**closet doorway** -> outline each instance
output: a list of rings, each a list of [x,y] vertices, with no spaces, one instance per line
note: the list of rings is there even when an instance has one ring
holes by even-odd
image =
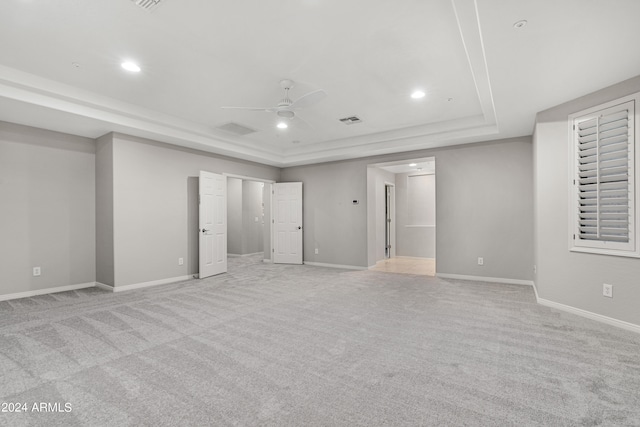
[[[271,188],[274,181],[266,181],[262,179],[230,174],[225,174],[227,179],[227,251],[229,260],[236,259],[230,266],[238,263],[242,257],[241,263],[254,262],[271,262]]]

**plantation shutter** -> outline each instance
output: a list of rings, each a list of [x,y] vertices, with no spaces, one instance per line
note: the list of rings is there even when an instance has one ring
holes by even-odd
[[[634,194],[634,101],[625,102],[575,119],[573,128],[576,151],[575,177],[574,182],[576,199],[574,238],[576,246],[622,250],[634,250],[635,199]]]

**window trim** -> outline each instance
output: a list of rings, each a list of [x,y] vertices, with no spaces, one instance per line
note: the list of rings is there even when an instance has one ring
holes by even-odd
[[[569,251],[574,252],[640,258],[640,121],[640,92],[639,92],[568,115],[569,153],[569,213],[569,231],[568,235],[569,245]],[[634,155],[629,159],[632,163],[631,169],[633,176],[630,182],[630,191],[632,191],[632,198],[631,203],[633,216],[630,220],[629,244],[616,242],[598,241],[580,241],[579,245],[575,237],[578,227],[578,218],[576,214],[578,208],[577,162],[576,154],[577,148],[577,141],[574,126],[576,120],[629,102],[633,103],[633,116],[630,120],[633,126],[633,133],[630,137]]]

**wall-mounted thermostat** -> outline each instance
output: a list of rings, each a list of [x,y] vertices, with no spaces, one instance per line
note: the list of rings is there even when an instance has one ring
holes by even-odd
[[[357,205],[359,204],[359,200],[355,199],[353,201],[352,199],[352,203],[353,205]]]

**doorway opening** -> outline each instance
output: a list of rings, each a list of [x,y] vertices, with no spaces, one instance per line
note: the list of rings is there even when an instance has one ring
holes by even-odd
[[[436,173],[434,157],[426,157],[369,165],[367,174],[368,194],[371,199],[368,203],[369,268],[373,270],[402,273],[436,275]]]
[[[273,181],[237,175],[225,174],[227,178],[227,253],[230,269],[242,268],[248,263],[271,262],[271,189]]]

